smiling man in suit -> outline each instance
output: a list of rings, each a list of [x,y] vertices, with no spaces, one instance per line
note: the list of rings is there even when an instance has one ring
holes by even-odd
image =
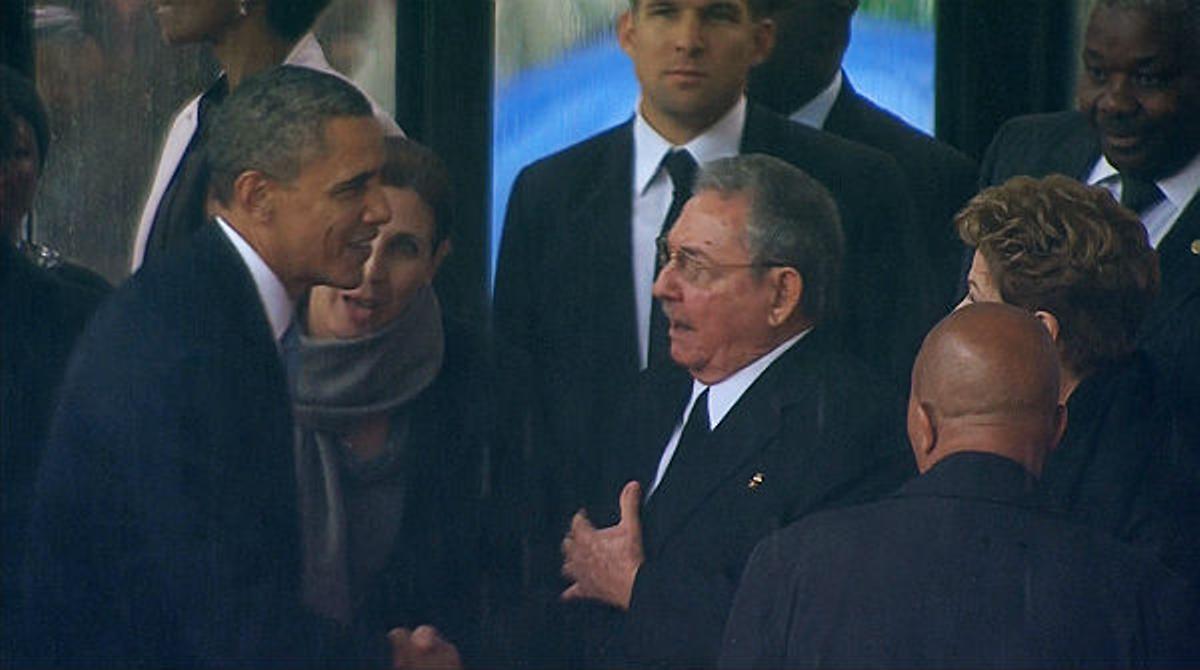
[[[954,231],[953,216],[975,192],[978,175],[977,165],[966,155],[916,129],[891,112],[879,106],[856,90],[841,66],[851,38],[851,20],[859,4],[858,0],[776,0],[771,16],[776,25],[776,45],[769,59],[750,73],[748,97],[795,121],[880,150],[894,158],[903,172],[915,207],[913,223],[925,242],[936,274],[936,307],[941,314],[961,296],[957,295],[962,267],[963,248]]]
[[[577,513],[563,542],[563,573],[572,583],[562,595],[566,601],[582,601],[586,665],[604,667],[648,666],[709,667],[715,664],[722,627],[746,558],[759,538],[812,511],[871,498],[897,487],[912,470],[912,457],[903,446],[899,400],[866,367],[843,353],[824,322],[835,303],[843,243],[836,210],[827,190],[796,168],[766,155],[750,155],[718,160],[702,168],[694,196],[658,249],[662,268],[653,288],[669,321],[670,355],[678,365],[652,368],[641,379],[608,446],[598,495],[586,512]]]
[[[841,215],[847,249],[836,312],[827,323],[854,353],[881,369],[904,378],[928,320],[924,318],[928,270],[924,248],[909,226],[911,204],[898,168],[885,154],[789,121],[744,99],[748,71],[770,53],[774,31],[765,0],[634,0],[617,24],[618,41],[632,60],[642,93],[634,119],[526,167],[517,179],[510,198],[496,278],[495,321],[497,336],[530,355],[532,391],[544,409],[545,429],[535,452],[533,481],[545,483],[538,499],[546,520],[541,537],[555,547],[566,522],[594,480],[599,453],[597,438],[609,424],[640,369],[668,364],[665,318],[650,292],[656,272],[655,239],[669,229],[687,198],[697,164],[742,153],[767,153],[798,166],[829,189]]]
[[[1137,343],[1153,357],[1164,375],[1164,388],[1178,409],[1190,415],[1200,403],[1200,255],[1200,111],[1200,3],[1196,0],[1100,0],[1093,8],[1084,38],[1082,74],[1077,92],[1077,111],[1019,117],[1001,127],[985,157],[982,174],[983,185],[999,185],[1015,175],[1043,176],[1060,172],[1091,185],[1103,186],[1140,217],[1159,256],[1162,289],[1142,324]],[[1184,426],[1187,444],[1200,444],[1200,422],[1193,421]]]
[[[299,530],[291,411],[280,348],[299,296],[316,283],[356,287],[378,228],[391,216],[378,179],[384,156],[382,131],[366,98],[339,77],[286,65],[249,78],[223,104],[209,137],[206,160],[210,173],[209,221],[179,250],[146,264],[102,306],[79,342],[64,385],[39,478],[32,529],[31,596],[44,659],[53,667],[300,667],[340,655],[335,635],[301,606]]]

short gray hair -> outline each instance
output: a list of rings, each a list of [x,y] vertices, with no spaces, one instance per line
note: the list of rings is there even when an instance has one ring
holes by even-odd
[[[717,160],[704,165],[697,176],[693,192],[715,191],[723,195],[744,194],[750,198],[750,215],[746,224],[745,239],[753,263],[760,265],[760,273],[768,266],[794,267],[804,279],[802,306],[804,315],[819,322],[832,318],[836,308],[844,245],[839,213],[833,198],[824,186],[798,168],[776,158],[760,154],[750,154]]]
[[[291,182],[312,157],[321,155],[326,151],[324,133],[327,120],[338,117],[372,117],[372,105],[354,86],[338,77],[306,68],[291,66],[278,66],[247,79],[238,86],[220,106],[206,132],[205,161],[209,174],[210,193],[223,204],[228,204],[236,177],[248,170],[260,171],[275,180]]]

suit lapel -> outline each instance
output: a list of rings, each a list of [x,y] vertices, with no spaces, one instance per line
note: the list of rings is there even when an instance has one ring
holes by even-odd
[[[1048,153],[1047,157],[1051,164],[1046,166],[1043,171],[1046,175],[1055,172],[1073,176],[1078,180],[1085,183],[1101,153],[1101,149],[1098,138],[1086,119],[1082,114],[1078,114],[1078,119],[1074,129],[1056,149]]]
[[[612,342],[611,359],[601,360],[591,355],[595,363],[609,368],[610,372],[628,371],[634,374],[638,369],[636,321],[632,267],[631,237],[633,148],[632,120],[616,129],[589,177],[582,177],[593,186],[583,194],[569,229],[584,238],[585,242],[581,247],[586,256],[580,259],[580,268],[592,268],[586,271],[584,297],[590,306],[592,317],[590,342]]]
[[[799,399],[804,387],[794,382],[797,368],[808,355],[811,344],[801,340],[765,370],[744,394],[712,433],[706,454],[709,458],[705,468],[691,482],[670,481],[672,474],[669,470],[655,495],[647,504],[643,517],[647,553],[653,555],[696,513],[698,509],[749,461],[773,442],[781,427],[783,410]]]
[[[1193,251],[1193,245],[1200,245],[1200,194],[1194,196],[1157,249],[1162,280],[1161,291],[1142,327],[1142,333],[1154,332],[1177,308],[1179,304],[1200,290],[1200,256]]]
[[[843,74],[843,84],[828,115],[821,129],[838,135],[847,136],[849,131],[860,125],[862,102],[856,91],[851,84],[848,77]]]
[[[770,122],[775,120],[772,115],[755,103],[751,102],[747,104],[747,114],[740,145],[741,154],[760,153],[766,153],[770,155],[777,155],[778,148],[781,144],[776,131],[777,126]]]

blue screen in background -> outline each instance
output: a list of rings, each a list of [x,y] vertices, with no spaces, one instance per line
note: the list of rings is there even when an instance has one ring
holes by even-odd
[[[594,38],[577,43],[556,58],[523,71],[496,86],[494,105],[490,267],[489,278],[493,277],[508,196],[517,174],[525,165],[628,119],[632,115],[639,91],[630,61],[620,49],[611,30]],[[844,60],[844,68],[857,90],[918,128],[932,135],[934,124],[934,28],[860,14],[854,17],[852,42]]]

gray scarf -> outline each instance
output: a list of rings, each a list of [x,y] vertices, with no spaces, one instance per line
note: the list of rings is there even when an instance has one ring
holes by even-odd
[[[347,625],[353,621],[353,582],[382,568],[399,525],[403,502],[403,486],[395,482],[408,434],[407,414],[402,408],[431,384],[442,366],[444,343],[440,307],[432,287],[426,286],[419,290],[403,313],[383,330],[356,340],[313,340],[302,334],[288,354],[295,422],[295,458],[304,559],[302,580],[304,602],[313,612]],[[383,454],[370,462],[357,461],[339,438],[359,419],[387,411],[394,418]],[[348,525],[347,495],[353,490],[355,513],[370,514],[374,519],[355,519],[355,523],[386,531],[373,533],[367,548],[352,550]]]

